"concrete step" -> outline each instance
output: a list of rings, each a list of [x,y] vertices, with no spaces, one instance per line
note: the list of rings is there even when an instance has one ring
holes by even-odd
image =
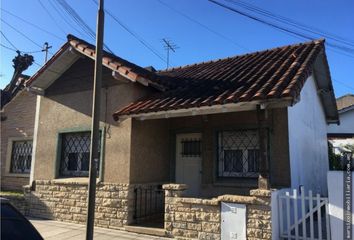
[[[153,236],[166,237],[166,234],[165,229],[161,228],[148,227],[136,226],[125,226],[125,230],[131,232],[142,234],[153,235]]]

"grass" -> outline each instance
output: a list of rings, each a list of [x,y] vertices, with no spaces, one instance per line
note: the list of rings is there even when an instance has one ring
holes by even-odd
[[[0,196],[22,196],[25,195],[21,192],[11,191],[0,191]]]

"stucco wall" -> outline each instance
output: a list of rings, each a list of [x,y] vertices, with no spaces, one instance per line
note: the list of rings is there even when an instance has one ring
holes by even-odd
[[[256,178],[251,179],[245,178],[225,178],[221,179],[216,177],[217,163],[217,131],[224,130],[251,128],[257,128],[257,120],[256,111],[243,112],[219,114],[214,114],[206,116],[196,116],[175,118],[158,120],[143,120],[145,121],[134,120],[133,125],[132,148],[131,177],[133,182],[161,181],[167,180],[174,181],[175,177],[175,142],[176,134],[181,133],[189,133],[198,132],[202,133],[202,187],[201,195],[209,197],[227,193],[232,194],[247,194],[251,188],[256,188],[258,183]],[[272,187],[289,186],[290,182],[287,133],[287,114],[286,109],[278,109],[276,110],[270,110],[268,114],[268,125],[270,128],[270,151],[271,162],[270,166]]]
[[[307,80],[300,94],[300,102],[293,106],[288,108],[289,144],[291,172],[291,188],[298,188],[301,184],[307,189],[312,190],[316,193],[327,194],[326,175],[329,168],[328,157],[327,134],[327,126],[323,109],[320,99],[317,94],[317,90],[314,79],[311,75]]]
[[[131,183],[166,182],[170,180],[169,168],[170,170],[170,151],[168,121],[163,119],[161,120],[153,120],[145,121],[133,120],[132,125],[131,150],[130,175]]]
[[[339,133],[350,134],[354,134],[354,107],[353,109],[339,114],[340,124],[340,125],[333,124],[329,125],[328,126],[328,133],[335,133],[333,134]]]
[[[1,122],[1,188],[7,190],[22,190],[22,186],[28,184],[29,180],[29,174],[19,174],[15,175],[9,173],[10,165],[11,152],[9,152],[8,143],[11,138],[20,140],[22,138],[31,139],[33,135],[36,101],[36,97],[35,95],[24,90],[18,94],[15,98],[4,107],[3,110],[2,116],[6,117],[6,120]]]

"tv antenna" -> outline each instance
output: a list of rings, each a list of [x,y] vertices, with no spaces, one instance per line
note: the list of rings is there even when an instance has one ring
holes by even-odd
[[[162,39],[165,45],[164,46],[164,47],[167,52],[167,70],[169,67],[169,59],[170,51],[176,52],[174,51],[179,48],[176,44],[173,43],[169,40],[164,38]]]

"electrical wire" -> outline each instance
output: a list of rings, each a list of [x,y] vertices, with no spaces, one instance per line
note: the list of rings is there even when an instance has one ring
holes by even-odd
[[[155,49],[149,44],[140,36],[136,33],[134,32],[125,24],[112,13],[108,10],[105,10],[106,13],[116,22],[125,30],[136,39],[151,52],[161,60],[166,63],[167,63],[167,60]],[[92,0],[96,5],[98,4],[96,0]]]
[[[315,34],[320,35],[328,39],[331,39],[340,43],[349,45],[354,47],[354,41],[352,40],[346,39],[340,36],[322,30],[302,23],[286,17],[271,12],[258,7],[249,3],[244,2],[240,0],[223,0],[233,4],[239,6],[248,10],[256,13],[273,19],[274,20],[281,22],[285,24],[290,24],[290,25],[302,30]]]
[[[314,38],[310,36],[303,33],[297,32],[291,29],[274,24],[275,23],[268,22],[260,18],[251,15],[234,8],[214,0],[207,0],[209,1],[224,8],[256,21],[282,31],[291,35],[296,35],[307,40],[314,40]],[[348,56],[354,58],[354,49],[327,42],[328,43],[326,43],[329,47],[334,48],[342,51],[348,54],[345,56]]]
[[[173,11],[187,19],[192,22],[203,28],[217,36],[223,39],[228,41],[239,48],[245,50],[250,51],[250,49],[236,42],[232,39],[219,32],[214,30],[206,25],[195,19],[186,14],[181,11],[174,8],[168,4],[160,0],[157,0],[159,3]]]
[[[60,40],[66,41],[65,40],[65,39],[53,33],[48,31],[43,28],[28,21],[12,13],[7,10],[6,10],[3,8],[1,8],[1,12],[2,11],[28,24],[48,34]]]
[[[68,34],[66,32],[56,20],[45,6],[41,1],[42,0],[38,0],[39,3],[44,10],[47,14],[52,20],[58,28],[60,30],[61,30],[64,35]]]

